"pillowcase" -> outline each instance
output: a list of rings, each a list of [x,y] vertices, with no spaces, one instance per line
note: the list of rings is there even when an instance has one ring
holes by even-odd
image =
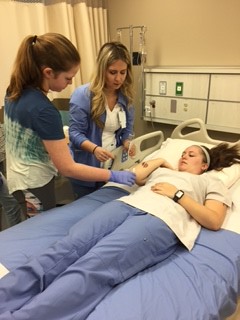
[[[230,188],[240,177],[240,164],[233,164],[232,166],[224,168],[220,171],[212,170],[206,173],[208,174],[219,178],[224,183],[227,188]]]
[[[178,139],[167,138],[162,144],[161,148],[145,158],[144,160],[148,160],[158,158],[163,158],[167,160],[174,168],[178,168],[178,161],[181,156],[183,151],[188,147],[192,145],[204,145],[210,149],[215,146],[209,143],[197,142],[192,140]],[[212,170],[206,173],[216,177],[217,177],[224,183],[227,188],[230,188],[240,177],[240,164],[235,164],[231,166],[226,168],[225,168],[220,171]]]

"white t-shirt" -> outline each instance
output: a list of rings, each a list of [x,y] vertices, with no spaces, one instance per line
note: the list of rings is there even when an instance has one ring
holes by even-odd
[[[191,250],[198,235],[201,228],[200,224],[193,219],[182,206],[168,197],[157,194],[151,191],[151,186],[159,182],[167,182],[174,185],[179,189],[183,190],[187,194],[201,204],[204,204],[206,199],[211,199],[220,201],[229,206],[231,206],[231,199],[227,189],[221,181],[215,177],[211,177],[207,174],[197,175],[185,172],[181,172],[163,168],[159,168],[152,173],[145,186],[141,187],[131,194],[123,197],[118,200],[149,213],[162,219],[172,230],[184,245],[190,250]]]

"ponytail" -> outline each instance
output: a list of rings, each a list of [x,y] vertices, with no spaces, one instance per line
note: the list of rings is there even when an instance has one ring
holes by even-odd
[[[80,57],[78,51],[74,46],[67,38],[60,34],[54,33],[47,33],[40,36],[27,36],[22,42],[19,48],[14,65],[12,74],[10,79],[10,83],[7,89],[7,99],[12,100],[17,100],[21,95],[23,90],[29,87],[42,89],[43,80],[42,67],[50,67],[56,74],[61,72],[68,71],[74,66],[78,65],[80,62]]]
[[[226,143],[224,142],[208,150],[211,161],[208,170],[217,170],[219,171],[226,167],[228,167],[236,163],[240,163],[240,142],[233,144]]]

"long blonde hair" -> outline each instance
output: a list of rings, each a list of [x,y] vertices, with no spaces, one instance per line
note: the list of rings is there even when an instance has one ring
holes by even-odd
[[[126,78],[120,89],[121,93],[125,96],[128,106],[132,104],[133,100],[133,78],[131,58],[128,50],[122,43],[118,42],[108,42],[103,45],[100,50],[98,54],[97,60],[90,87],[91,95],[91,114],[92,120],[101,128],[105,127],[99,117],[105,112],[106,98],[104,93],[105,79],[105,74],[109,66],[113,64],[117,60],[121,60],[127,64],[127,73]]]
[[[7,89],[7,99],[12,100],[17,100],[21,95],[23,90],[29,87],[37,88],[41,89],[43,80],[42,67],[50,67],[56,75],[61,72],[69,71],[74,66],[80,64],[80,56],[74,45],[63,35],[56,33],[47,33],[40,36],[32,35],[25,37],[20,46],[16,57],[12,74],[11,73],[10,83]]]

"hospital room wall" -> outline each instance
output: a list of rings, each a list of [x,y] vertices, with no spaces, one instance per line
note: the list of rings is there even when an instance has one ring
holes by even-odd
[[[145,34],[146,42],[146,61],[145,66],[178,66],[182,67],[186,66],[229,67],[240,67],[240,43],[239,39],[240,25],[240,0],[185,0],[181,1],[175,0],[108,0],[109,25],[111,40],[117,40],[117,28],[133,26],[145,26],[147,30]],[[155,130],[162,130],[168,137],[174,127],[170,125],[157,123],[153,124],[142,120],[142,87],[141,83],[142,73],[142,66],[134,66],[135,88],[136,93],[135,104],[136,109],[135,132],[137,136]],[[239,135],[211,131],[210,134],[213,138],[222,139],[239,139]],[[133,36],[133,51],[138,50],[139,46],[139,30],[135,29]],[[128,45],[129,37],[128,29],[122,32],[122,41]]]

